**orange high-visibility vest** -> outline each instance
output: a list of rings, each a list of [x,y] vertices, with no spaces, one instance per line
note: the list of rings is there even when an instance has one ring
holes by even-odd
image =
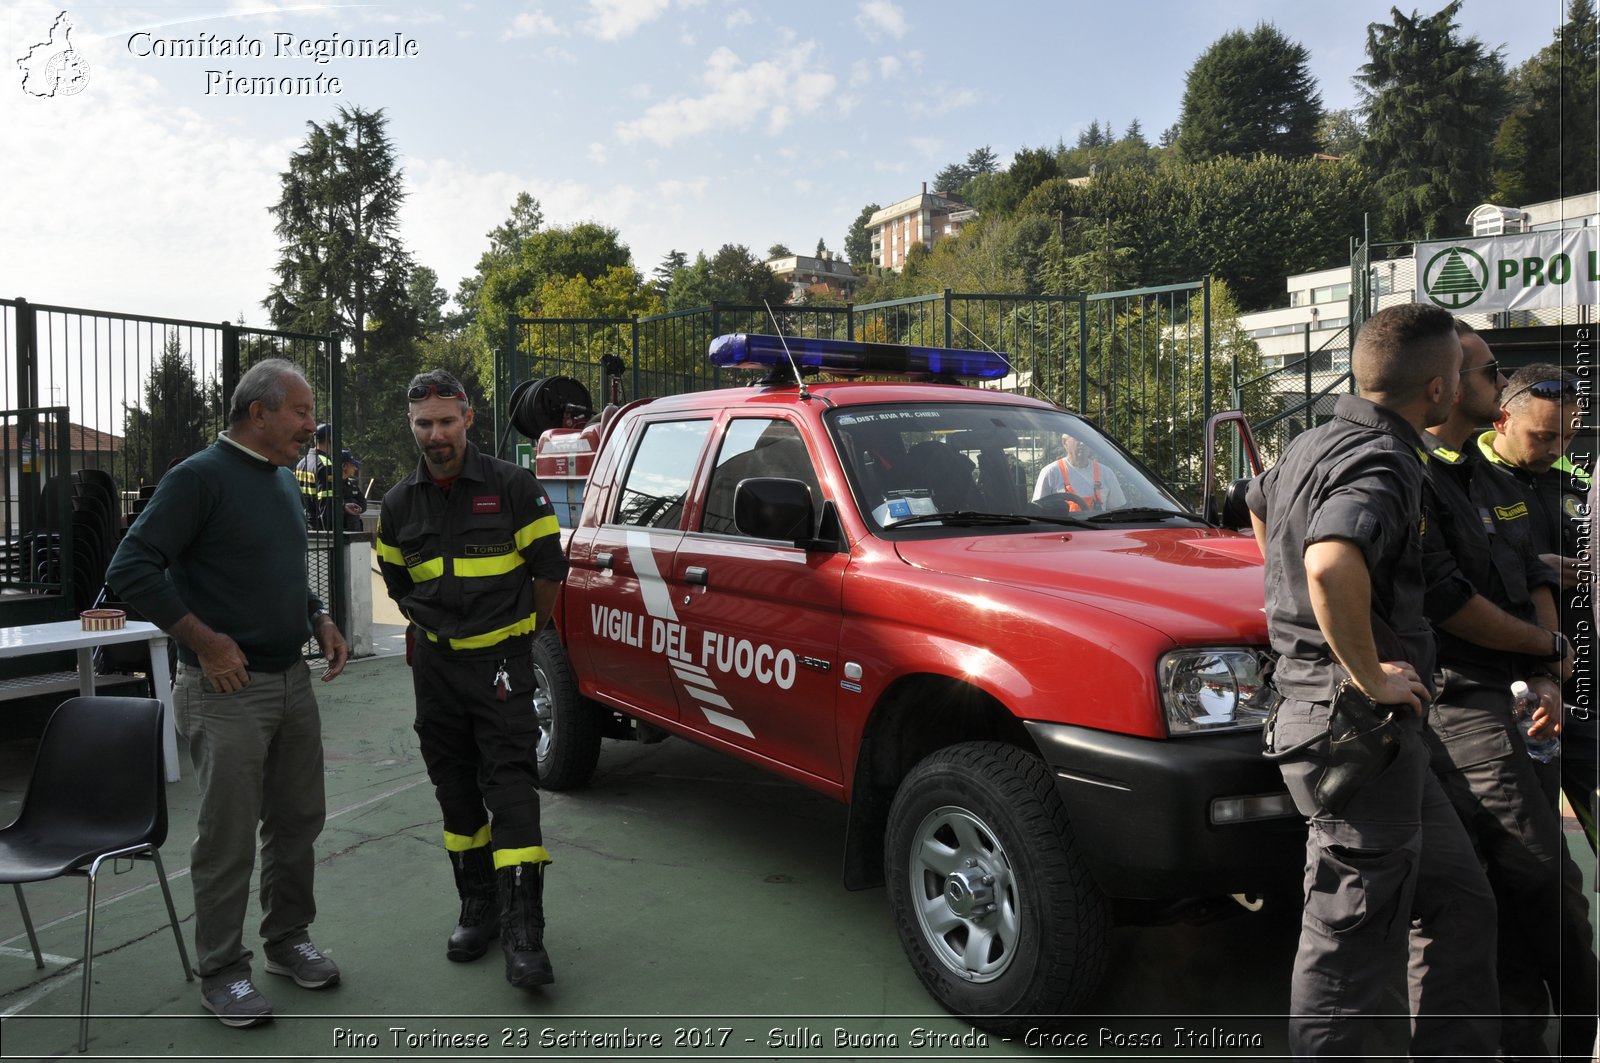
[[[1102,509],[1104,505],[1099,461],[1095,458],[1092,462],[1092,480],[1093,488],[1092,493],[1086,501],[1090,502],[1089,509],[1093,510]],[[1062,481],[1062,490],[1067,493],[1072,493],[1067,459],[1063,457],[1057,461]],[[1069,511],[1075,511],[1081,508],[1078,504],[1068,500]]]

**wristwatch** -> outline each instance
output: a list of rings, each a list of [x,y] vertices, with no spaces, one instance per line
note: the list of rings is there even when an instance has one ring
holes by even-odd
[[[1535,661],[1550,662],[1559,662],[1565,658],[1570,648],[1570,644],[1564,633],[1559,631],[1552,631],[1553,643],[1553,651],[1550,655],[1533,657]]]

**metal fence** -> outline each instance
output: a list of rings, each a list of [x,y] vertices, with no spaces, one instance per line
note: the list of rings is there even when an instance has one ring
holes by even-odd
[[[705,357],[710,341],[720,334],[745,331],[987,350],[1003,353],[1012,366],[1006,378],[983,386],[1035,395],[1093,417],[1188,500],[1198,502],[1205,419],[1240,398],[1239,379],[1255,374],[1248,343],[1213,352],[1209,277],[1181,284],[1089,295],[944,292],[871,304],[830,307],[709,306],[642,318],[612,319],[517,319],[495,361],[496,395],[503,397],[521,380],[559,374],[583,381],[598,402],[606,401],[601,358],[611,354],[625,361],[624,380],[629,396],[692,392],[746,381],[750,373],[718,371]],[[496,401],[496,437],[531,442],[505,430],[503,401]],[[1224,468],[1237,466],[1238,456],[1229,453]]]
[[[326,337],[162,317],[37,304],[0,299],[0,423],[5,429],[5,451],[0,460],[6,478],[0,512],[5,516],[7,557],[20,557],[19,543],[59,535],[56,551],[67,565],[19,567],[11,563],[0,572],[0,608],[13,615],[40,607],[23,601],[45,597],[63,618],[90,604],[80,599],[98,591],[104,569],[72,572],[70,559],[91,557],[71,540],[85,535],[82,522],[69,519],[59,528],[45,526],[46,500],[65,496],[74,512],[88,506],[82,484],[91,479],[102,486],[111,540],[135,517],[169,466],[210,444],[225,426],[225,403],[243,371],[266,357],[283,357],[303,368],[316,396],[316,407],[333,425],[337,447],[340,398],[336,342]],[[346,623],[343,550],[323,546],[308,553],[313,582],[341,624]],[[106,560],[116,543],[103,543]]]

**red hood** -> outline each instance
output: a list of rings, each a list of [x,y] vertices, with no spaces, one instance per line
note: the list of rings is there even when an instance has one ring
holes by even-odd
[[[1032,594],[1083,603],[1142,622],[1181,643],[1266,644],[1263,561],[1252,537],[1216,530],[1142,528],[1138,529],[1074,530],[1025,535],[999,534],[899,542],[896,549],[903,560],[914,567],[1009,586]]]

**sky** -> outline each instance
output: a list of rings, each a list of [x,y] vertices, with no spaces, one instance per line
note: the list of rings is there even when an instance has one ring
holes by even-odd
[[[1306,48],[1325,108],[1353,107],[1369,22],[1390,20],[1388,2],[1248,0],[1109,2],[996,0],[979,5],[938,0],[545,0],[447,5],[384,0],[358,4],[20,2],[0,2],[0,297],[107,311],[261,325],[278,245],[270,213],[290,154],[340,107],[383,108],[407,189],[400,238],[453,294],[522,190],[540,200],[547,225],[597,222],[615,228],[645,276],[673,249],[711,254],[724,243],[744,244],[760,257],[775,242],[809,255],[820,237],[836,252],[863,205],[901,200],[976,147],[988,144],[1005,165],[1018,148],[1070,143],[1096,119],[1121,133],[1136,118],[1151,142],[1178,119],[1186,71],[1221,34],[1269,21]],[[1549,42],[1564,16],[1564,0],[1465,0],[1458,23],[1515,66]],[[35,96],[42,72],[70,43],[78,91]],[[302,78],[308,91],[277,96],[245,95],[241,81]],[[386,43],[402,54],[364,57],[338,53],[359,42]]]

